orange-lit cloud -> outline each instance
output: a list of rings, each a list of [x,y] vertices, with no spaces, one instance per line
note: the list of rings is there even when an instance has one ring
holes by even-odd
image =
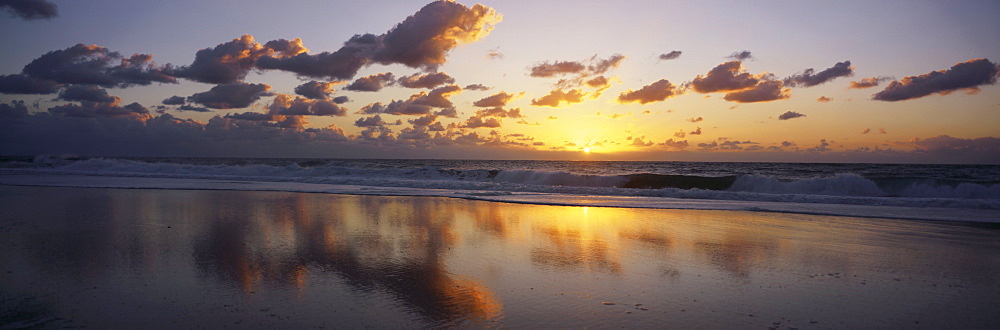
[[[637,102],[641,104],[663,101],[670,97],[677,95],[678,92],[675,86],[665,79],[661,79],[636,91],[629,90],[620,94],[617,99],[618,102],[623,104],[628,103]]]
[[[537,99],[532,99],[531,104],[537,106],[559,107],[563,104],[569,105],[582,102],[585,95],[587,94],[578,89],[573,89],[565,93],[562,89],[551,90],[549,94]]]
[[[887,81],[893,80],[893,78],[887,77],[871,77],[869,78],[864,78],[858,81],[854,81],[850,82],[849,89],[861,89],[875,87],[881,83]]]
[[[773,80],[759,82],[755,87],[749,89],[727,93],[724,97],[725,100],[735,102],[742,103],[765,102],[786,99],[790,97],[790,89],[784,88],[783,81]]]
[[[817,98],[817,102],[824,103],[826,103],[831,101],[834,99],[824,96],[819,96],[821,97]]]
[[[474,102],[473,105],[477,107],[500,107],[504,106],[509,102],[519,97],[524,95],[524,92],[513,94],[502,91],[498,93],[481,99]]]

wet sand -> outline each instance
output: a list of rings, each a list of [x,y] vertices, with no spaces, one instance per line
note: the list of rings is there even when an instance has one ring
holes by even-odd
[[[864,328],[1000,328],[1000,228],[995,225],[727,211],[664,210],[530,205],[428,197],[395,197],[263,192],[73,188],[0,186],[0,326],[168,328],[187,327],[445,327],[452,326],[555,327]]]

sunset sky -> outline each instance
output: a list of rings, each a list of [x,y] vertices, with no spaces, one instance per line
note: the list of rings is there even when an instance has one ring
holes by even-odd
[[[180,156],[735,161],[1000,163],[1000,26],[1000,1],[591,1],[490,1],[476,2],[360,1],[2,1],[0,8],[0,142],[0,155],[66,154],[120,156]]]

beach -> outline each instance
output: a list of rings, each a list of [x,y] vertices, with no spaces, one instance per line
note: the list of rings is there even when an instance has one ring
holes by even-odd
[[[862,327],[997,328],[1000,318],[994,311],[1000,300],[1000,229],[995,224],[882,219],[748,211],[682,210],[536,205],[421,196],[374,196],[266,191],[238,191],[0,186],[0,326],[167,328],[190,327],[538,327],[831,328]]]

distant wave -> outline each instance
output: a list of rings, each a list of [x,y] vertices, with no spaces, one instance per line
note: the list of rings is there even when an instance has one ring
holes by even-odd
[[[391,164],[338,160],[290,162],[286,161],[234,160],[221,163],[198,160],[170,160],[144,161],[124,159],[41,156],[32,160],[0,163],[0,173],[25,173],[170,178],[240,180],[246,181],[315,183],[364,186],[475,190],[485,192],[530,192],[620,196],[641,196],[704,199],[871,205],[924,206],[1000,209],[1000,183],[906,177],[866,177],[851,173],[796,179],[783,179],[772,176],[747,174],[712,176],[644,173],[628,174],[583,174],[565,170],[513,169],[490,167],[490,162],[464,164],[461,168],[446,168],[402,161]],[[595,173],[601,173],[600,169],[589,169]]]

